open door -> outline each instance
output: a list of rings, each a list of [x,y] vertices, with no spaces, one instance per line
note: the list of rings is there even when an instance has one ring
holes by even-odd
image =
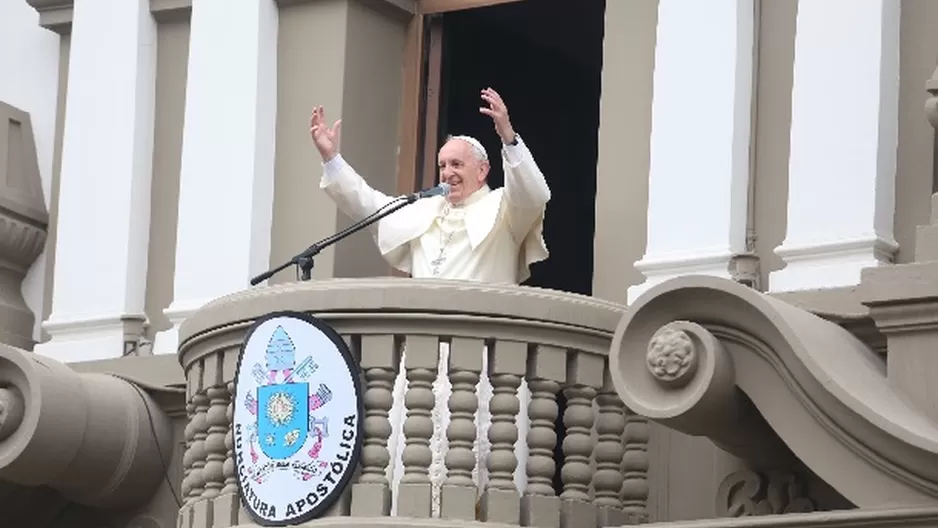
[[[407,194],[435,185],[437,177],[436,156],[439,144],[440,93],[443,50],[443,32],[442,13],[526,0],[417,0],[417,11],[409,22],[406,38],[404,54],[401,117],[396,190],[398,194]],[[407,275],[392,268],[391,275],[401,277]]]
[[[436,154],[439,147],[440,98],[443,51],[443,13],[524,1],[528,0],[417,0],[417,11],[410,21],[406,39],[403,72],[401,127],[397,177],[397,190],[399,194],[411,193],[435,185],[437,177]]]

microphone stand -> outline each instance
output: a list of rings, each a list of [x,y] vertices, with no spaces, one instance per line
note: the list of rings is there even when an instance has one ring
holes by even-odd
[[[306,281],[311,280],[311,273],[314,266],[314,258],[323,250],[343,239],[371,225],[385,217],[414,202],[420,198],[420,194],[412,194],[403,197],[399,197],[387,204],[381,209],[358,222],[339,232],[315,243],[283,264],[269,270],[251,279],[250,284],[254,286],[266,280],[275,274],[292,265],[296,265],[298,269],[299,280]]]

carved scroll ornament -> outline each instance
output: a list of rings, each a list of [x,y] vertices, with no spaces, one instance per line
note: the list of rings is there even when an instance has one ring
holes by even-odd
[[[807,496],[806,488],[801,480],[796,474],[775,472],[767,473],[745,470],[741,470],[728,475],[721,483],[717,493],[716,514],[721,517],[736,517],[794,513],[803,513],[815,511],[816,507],[812,499]]]
[[[688,275],[657,285],[633,302],[618,326],[610,350],[610,370],[616,389],[630,410],[689,435],[706,436],[723,449],[739,457],[754,471],[790,466],[794,456],[857,507],[938,504],[938,427],[893,389],[886,378],[883,359],[839,325],[727,279]]]

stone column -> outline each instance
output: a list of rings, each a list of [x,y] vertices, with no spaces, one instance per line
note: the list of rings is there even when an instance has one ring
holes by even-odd
[[[776,252],[786,263],[786,267],[770,274],[770,291],[783,291],[859,284],[862,269],[890,261],[898,246],[893,238],[894,189],[898,127],[899,49],[900,8],[898,0],[801,0],[798,8],[793,81],[787,236]]]
[[[148,242],[156,56],[156,29],[147,0],[99,0],[74,3],[67,99],[63,138],[53,296],[51,315],[43,325],[52,340],[36,346],[36,351],[67,362],[122,356],[126,333],[137,334],[143,321]]]
[[[655,66],[649,182],[647,244],[644,257],[634,266],[647,277],[645,282],[629,289],[629,302],[656,283],[693,272],[730,278],[729,266],[734,255],[745,251],[752,81],[754,7],[752,0],[715,0],[704,2],[685,2],[677,0],[659,0]]]
[[[915,261],[908,264],[870,268],[863,270],[860,292],[878,328],[887,338],[887,374],[891,386],[908,397],[911,402],[934,420],[938,420],[938,400],[935,396],[935,388],[938,384],[938,357],[933,348],[938,335],[938,249],[938,192],[931,197],[931,215],[929,224],[920,226],[916,230]],[[933,126],[938,130],[938,68],[925,85],[930,95],[926,103],[926,116]]]
[[[175,262],[174,299],[165,312],[174,327],[156,335],[154,353],[176,353],[179,323],[209,300],[249,287],[250,277],[268,268],[273,194],[276,109],[278,10],[274,0],[235,2],[228,0],[194,0],[192,8],[185,118],[182,152]]]

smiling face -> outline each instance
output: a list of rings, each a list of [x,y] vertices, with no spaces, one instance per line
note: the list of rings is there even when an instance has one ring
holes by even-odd
[[[476,152],[469,142],[458,138],[450,138],[440,150],[438,157],[438,165],[440,173],[440,181],[451,185],[450,193],[446,198],[453,203],[458,203],[482,187],[486,180],[489,170],[489,162]]]

